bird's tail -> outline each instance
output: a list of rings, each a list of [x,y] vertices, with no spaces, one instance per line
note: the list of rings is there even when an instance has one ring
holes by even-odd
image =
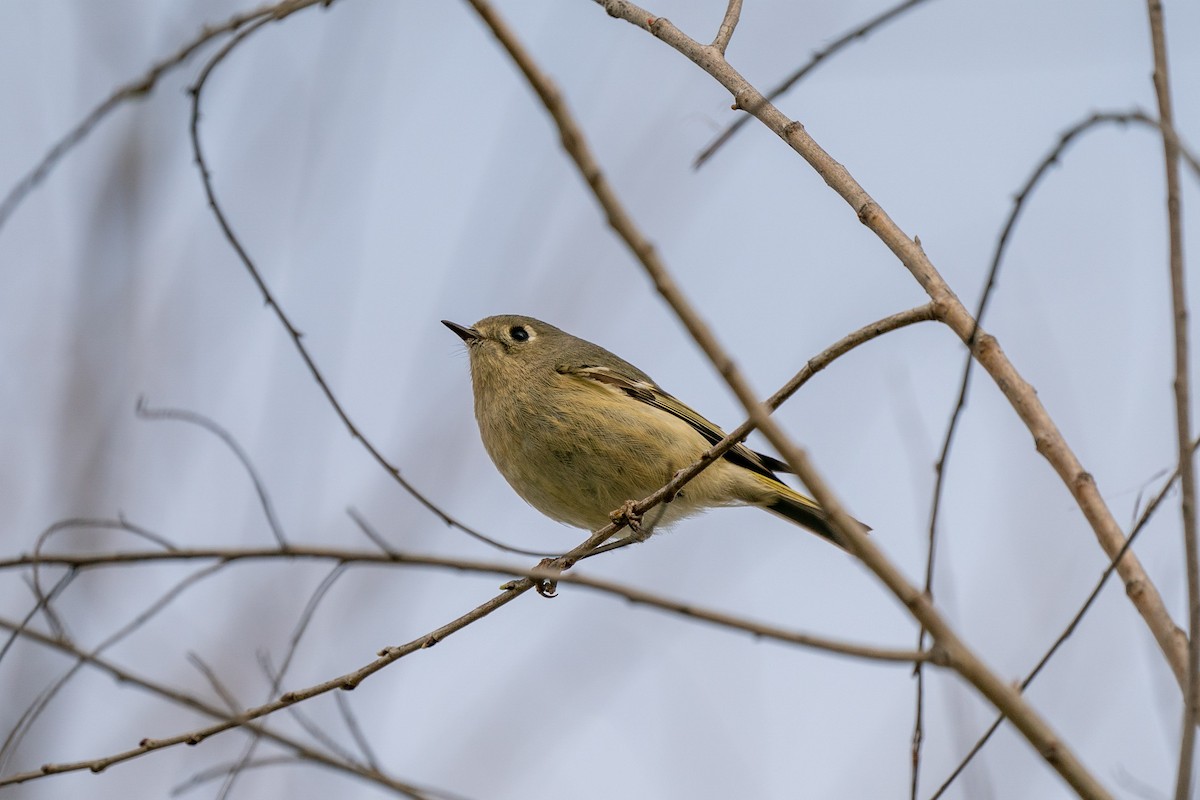
[[[847,549],[843,540],[834,530],[824,509],[814,500],[802,495],[784,484],[780,483],[775,487],[778,496],[766,503],[762,507],[780,516],[820,535],[843,549]],[[864,525],[867,530],[871,529]]]

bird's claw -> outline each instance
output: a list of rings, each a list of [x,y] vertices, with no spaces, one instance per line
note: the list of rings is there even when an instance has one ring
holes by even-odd
[[[630,532],[629,538],[639,542],[644,541],[649,537],[649,533],[642,524],[642,515],[636,511],[636,502],[630,499],[619,509],[610,514],[610,518],[615,524],[627,526]]]
[[[552,598],[557,596],[557,580],[552,578],[534,577],[536,591],[543,597]],[[555,559],[547,558],[541,561],[536,569],[541,570],[552,570],[557,574],[561,571],[554,563]]]

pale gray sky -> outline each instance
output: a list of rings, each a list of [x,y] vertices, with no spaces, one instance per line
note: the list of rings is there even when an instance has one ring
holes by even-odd
[[[584,538],[529,509],[496,474],[477,438],[462,346],[438,322],[509,312],[538,316],[621,354],[714,421],[735,427],[740,408],[612,233],[562,151],[545,111],[465,4],[341,0],[266,27],[220,66],[207,87],[201,133],[219,196],[235,228],[353,420],[428,498],[469,524],[513,545],[560,551]],[[344,512],[354,505],[400,549],[489,558],[495,554],[424,512],[348,437],[208,212],[187,137],[189,86],[203,60],[167,74],[149,98],[117,110],[33,192],[0,232],[0,558],[31,550],[39,531],[62,517],[124,515],[183,546],[272,544],[252,486],[227,448],[192,426],[134,419],[135,399],[204,413],[232,432],[259,469],[292,541],[370,548]],[[565,586],[554,602],[529,597],[371,678],[347,698],[391,775],[472,798],[907,797],[913,693],[910,671],[764,643]],[[926,299],[909,274],[806,165],[763,127],[750,125],[699,173],[690,160],[734,113],[727,92],[676,52],[589,2],[509,2],[500,8],[569,98],[612,182],[683,286],[764,397],[845,332]],[[1096,110],[1154,109],[1146,12],[1138,3],[971,3],[935,0],[832,59],[780,101],[923,247],[972,308],[1013,195],[1064,129]],[[1017,230],[986,324],[1040,396],[1124,525],[1174,461],[1170,333],[1160,141],[1146,129],[1106,127],[1078,142],[1034,195]],[[947,617],[1005,679],[1019,679],[1049,646],[1093,586],[1106,562],[1081,514],[995,386],[976,377],[949,474],[936,591]],[[814,379],[779,414],[844,500],[912,579],[921,580],[934,461],[957,387],[963,346],[930,323],[867,345]],[[911,647],[916,627],[874,578],[845,554],[757,510],[719,510],[582,569],[681,599],[852,641]],[[0,5],[0,191],[5,191],[98,101],[213,23],[250,6],[232,2],[10,0]],[[1179,732],[1179,693],[1142,621],[1114,584],[1030,691],[1030,699],[1104,783],[1121,795],[1172,791]],[[234,566],[198,585],[108,655],[140,673],[212,695],[186,655],[202,656],[248,706],[266,698],[257,653],[281,659],[297,617],[328,566],[280,563]],[[314,684],[368,662],[380,647],[416,638],[496,593],[495,577],[360,567],[339,578],[301,644],[286,687]],[[85,671],[52,704],[3,772],[107,754],[199,726],[199,718]],[[885,3],[749,3],[728,58],[763,89]],[[196,748],[174,749],[111,768],[24,784],[14,797],[160,797],[199,770],[237,757],[245,737],[229,733]],[[93,647],[192,569],[189,565],[116,568],[80,577],[57,604],[72,635]],[[922,797],[939,783],[993,717],[974,692],[949,673],[930,673]],[[1065,785],[1010,729],[1003,727],[949,797],[1061,798]],[[1200,6],[1166,2],[1179,131],[1200,145]],[[241,776],[234,797],[379,797],[379,789],[312,767],[273,767]],[[0,661],[0,727],[7,732],[31,698],[71,663],[25,643]],[[1136,549],[1179,622],[1186,606],[1177,507],[1151,523]],[[725,4],[676,0],[651,7],[700,39],[712,38]],[[0,608],[19,618],[33,601],[19,573],[0,573]],[[132,537],[84,532],[59,538],[58,548],[135,548]],[[329,696],[305,707],[338,741],[350,742]],[[1196,180],[1185,179],[1186,240],[1198,242]]]

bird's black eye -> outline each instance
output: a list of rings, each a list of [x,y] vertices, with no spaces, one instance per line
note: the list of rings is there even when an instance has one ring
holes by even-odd
[[[530,340],[530,333],[525,327],[517,325],[509,329],[509,334],[512,339],[517,342],[524,342]]]

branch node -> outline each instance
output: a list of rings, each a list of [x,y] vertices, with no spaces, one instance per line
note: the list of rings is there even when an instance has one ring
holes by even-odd
[[[751,109],[750,103],[754,101],[759,95],[757,91],[750,85],[746,85],[734,94],[734,101],[730,109],[736,111],[743,110],[749,113]]]
[[[787,142],[796,133],[804,131],[804,125],[798,120],[792,120],[783,128],[783,137]]]
[[[973,349],[977,357],[982,360],[986,357],[985,354],[992,353],[998,349],[997,341],[993,335],[982,332],[976,327],[973,333],[974,345]],[[1002,389],[1007,385],[1007,380],[1005,380]],[[1037,394],[1030,385],[1030,390]],[[1002,383],[998,378],[996,383]]]
[[[867,200],[856,211],[858,218],[860,222],[873,228],[875,227],[874,222],[875,218],[878,217],[880,210],[878,204],[871,200]]]
[[[1135,600],[1143,594],[1145,590],[1145,581],[1139,577],[1135,579],[1126,581],[1125,586],[1127,596],[1133,600]]]
[[[932,644],[928,652],[929,654],[928,663],[934,665],[941,667],[952,667],[954,663],[950,651],[935,641]]]

